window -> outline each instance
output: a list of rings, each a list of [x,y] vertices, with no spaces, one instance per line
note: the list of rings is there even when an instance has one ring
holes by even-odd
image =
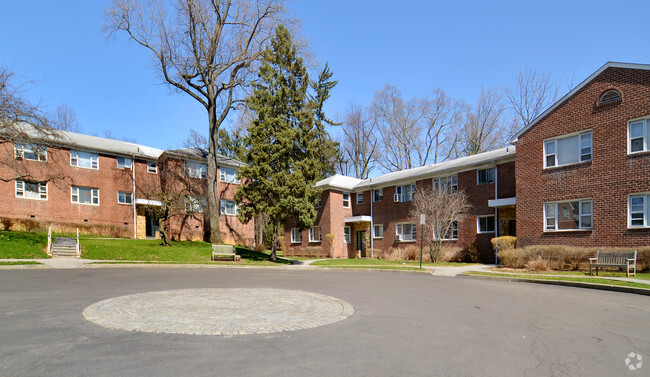
[[[546,140],[544,144],[545,164],[545,168],[569,165],[592,160],[592,131],[586,133],[558,138],[551,140]]]
[[[185,210],[188,212],[203,212],[206,207],[207,209],[207,203],[206,199],[190,196],[189,195],[185,197]]]
[[[123,169],[127,168],[131,169],[132,167],[132,159],[130,158],[121,157],[117,157],[117,165],[118,169]]]
[[[357,198],[356,203],[358,204],[362,204],[364,200],[364,194],[362,193],[357,193]]]
[[[28,199],[47,200],[48,196],[47,183],[41,183],[22,181],[17,180],[15,183],[15,193],[16,197],[21,198]]]
[[[320,242],[322,241],[322,237],[320,231],[320,227],[318,226],[314,226],[309,229],[309,242]]]
[[[394,196],[394,202],[408,202],[412,201],[416,190],[416,184],[408,184],[410,185],[396,186],[396,192]]]
[[[479,216],[477,219],[477,227],[478,233],[494,233],[495,231],[495,216]]]
[[[237,171],[234,169],[224,167],[220,167],[220,181],[228,183],[233,183],[238,184],[241,182],[240,181],[237,177]]]
[[[650,118],[648,118],[629,122],[628,131],[628,153],[634,153],[639,152],[650,151]]]
[[[99,189],[93,188],[71,186],[71,199],[72,203],[84,204],[89,205],[99,205]]]
[[[545,203],[545,231],[592,229],[592,199],[587,200],[571,201],[555,202]]]
[[[450,225],[450,227],[446,230],[444,235],[442,235],[442,240],[457,240],[458,238],[458,225],[457,221],[453,221]],[[434,233],[434,238],[438,237],[438,235]]]
[[[123,204],[133,204],[133,199],[132,192],[118,191],[118,203]]]
[[[403,224],[396,224],[396,237],[397,241],[416,241],[416,228],[415,224],[411,223],[405,223]]]
[[[441,193],[446,194],[446,193],[455,194],[458,192],[458,178],[455,174],[454,176],[445,177],[441,178],[433,178],[433,190],[436,191],[441,190]]]
[[[351,242],[350,230],[351,231],[349,226],[344,226],[344,232],[343,234],[344,242],[348,244]]]
[[[185,161],[185,172],[186,176],[193,178],[203,178],[203,179],[207,178],[207,166],[204,164],[189,161]]]
[[[607,91],[600,96],[598,105],[605,105],[618,102],[621,101],[621,96],[620,92],[617,91],[612,89]]]
[[[302,243],[302,232],[297,228],[292,228],[291,231],[291,243]]]
[[[376,238],[383,238],[384,229],[382,224],[375,224],[373,228],[373,237]]]
[[[493,168],[489,168],[487,169],[481,169],[477,171],[477,183],[478,185],[485,184],[494,183],[495,178],[494,177],[495,169]]]
[[[34,145],[26,144],[15,144],[15,159],[20,160],[47,161],[47,150],[45,146]]]
[[[346,208],[350,208],[350,194],[348,193],[343,193],[343,207]]]
[[[373,201],[376,202],[383,201],[383,187],[382,189],[374,190],[373,191]]]
[[[322,207],[322,197],[319,196],[317,200],[317,202],[315,208],[319,208]]]
[[[98,154],[94,153],[86,152],[72,150],[70,151],[71,157],[71,165],[74,166],[84,168],[93,169],[98,170]]]
[[[157,163],[155,162],[148,161],[147,164],[147,173],[151,173],[156,174],[157,172]]]
[[[628,210],[629,208],[628,223],[629,227],[650,227],[650,207],[649,202],[650,198],[650,194],[636,194],[634,195],[629,196]]]
[[[224,199],[220,200],[220,212],[222,215],[235,216],[238,214],[238,207],[235,201],[231,200],[222,200]]]

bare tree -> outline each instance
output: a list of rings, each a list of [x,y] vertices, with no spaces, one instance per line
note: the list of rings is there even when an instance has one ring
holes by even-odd
[[[511,87],[505,87],[504,90],[505,97],[510,106],[509,109],[512,114],[512,125],[510,131],[510,136],[528,124],[542,113],[547,108],[557,100],[559,88],[558,84],[551,80],[550,74],[546,74],[540,73],[535,70],[526,68],[525,70],[517,73],[515,86]]]
[[[367,110],[363,107],[355,105],[350,105],[345,116],[345,120],[342,124],[343,138],[340,143],[342,162],[344,166],[339,165],[339,170],[344,174],[351,174],[355,177],[361,179],[366,179],[375,167],[378,139],[376,133],[377,129],[375,121],[369,115]]]
[[[219,224],[219,208],[217,167],[218,131],[231,110],[244,100],[242,88],[248,85],[265,46],[270,39],[277,23],[292,23],[288,17],[282,0],[180,0],[151,3],[143,0],[113,0],[112,6],[105,12],[107,20],[105,28],[109,36],[124,31],[131,39],[151,52],[161,78],[174,90],[188,95],[200,103],[207,110],[209,123],[208,142],[208,195],[211,242],[221,243]]]
[[[132,137],[120,137],[116,134],[110,129],[104,129],[103,132],[103,137],[110,139],[117,140],[119,140],[132,143],[137,143],[137,139],[136,139]]]
[[[422,139],[420,145],[415,146],[419,157],[420,165],[424,165],[430,163],[437,163],[445,160],[451,157],[458,142],[458,135],[455,131],[457,126],[461,120],[463,108],[461,104],[447,96],[443,90],[439,89],[434,89],[431,93],[420,101],[422,132]]]
[[[502,96],[497,89],[486,89],[482,87],[480,96],[474,108],[470,107],[466,108],[464,124],[462,130],[461,148],[459,148],[461,155],[473,155],[494,149],[503,145],[506,139],[506,131],[503,126],[503,121],[502,117],[505,109],[502,100]]]
[[[411,217],[415,223],[419,223],[420,215],[424,214],[426,218],[423,235],[423,241],[428,247],[431,259],[434,263],[438,262],[439,255],[442,248],[443,241],[447,239],[452,239],[453,232],[459,222],[466,216],[470,206],[467,196],[463,191],[453,193],[448,189],[442,187],[437,190],[427,187],[418,189],[415,194],[409,213],[409,217]]]
[[[68,105],[64,103],[57,106],[56,110],[52,117],[53,119],[52,123],[52,127],[59,130],[73,132],[77,133],[81,132],[76,115],[73,109]]]
[[[190,129],[190,135],[183,141],[182,146],[185,148],[194,148],[206,150],[208,149],[208,140],[205,136],[198,132],[194,129]]]

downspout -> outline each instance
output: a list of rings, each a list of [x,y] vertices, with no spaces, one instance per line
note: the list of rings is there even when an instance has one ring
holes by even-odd
[[[136,181],[135,174],[136,164],[135,155],[133,155],[132,164],[132,169],[133,189],[133,193],[132,197],[133,203],[132,202],[133,208],[133,217],[134,235],[134,239],[137,239],[137,222],[136,201]]]

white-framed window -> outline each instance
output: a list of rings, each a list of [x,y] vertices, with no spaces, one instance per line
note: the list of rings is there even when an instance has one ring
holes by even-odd
[[[548,139],[544,141],[544,167],[547,168],[569,165],[592,160],[592,131],[564,136],[552,139]]]
[[[490,215],[488,216],[478,216],[477,219],[477,232],[480,233],[494,233],[495,231],[495,217],[494,215]]]
[[[628,154],[637,153],[639,152],[650,151],[650,117],[645,119],[635,120],[628,122]]]
[[[364,200],[364,194],[362,193],[357,193],[356,196],[356,203],[358,204],[362,204]]]
[[[558,231],[569,230],[592,229],[593,223],[593,201],[590,199],[577,200],[554,202],[548,202],[544,204],[545,227],[545,231]]]
[[[15,180],[15,194],[17,198],[44,200],[48,200],[48,192],[47,183],[39,183],[19,180]]]
[[[147,173],[149,173],[156,174],[158,171],[157,166],[157,162],[149,161],[147,163]]]
[[[302,243],[302,232],[297,228],[292,228],[291,231],[291,243]]]
[[[124,169],[126,168],[131,169],[132,167],[133,160],[131,158],[121,157],[117,157],[117,168],[120,169]]]
[[[309,242],[321,242],[322,240],[322,236],[320,232],[320,226],[314,226],[309,229]]]
[[[485,169],[481,169],[477,170],[477,183],[478,185],[485,184],[494,183],[495,179],[495,169],[493,168],[489,168]]]
[[[350,193],[343,192],[345,193],[342,194],[343,202],[343,207],[346,208],[350,208]]]
[[[220,167],[220,181],[222,182],[238,184],[240,183],[240,181],[237,177],[237,172],[235,169],[224,167]]]
[[[315,208],[318,208],[322,207],[322,197],[320,196],[317,198],[317,202]]]
[[[15,145],[15,159],[20,160],[26,160],[39,161],[43,162],[47,161],[47,148],[44,146],[33,144],[27,144],[19,143]]]
[[[458,240],[458,223],[457,221],[453,221],[450,226],[446,231],[444,235],[442,235],[442,240],[445,241],[449,241]],[[434,238],[435,238],[439,237],[438,236],[434,231]]]
[[[433,178],[433,190],[436,191],[440,190],[444,194],[450,193],[451,194],[456,194],[458,191],[458,178],[456,174],[452,176],[437,178]]]
[[[186,176],[193,178],[203,178],[203,179],[207,178],[207,165],[205,164],[189,161],[185,161],[185,172]]]
[[[416,225],[413,223],[401,223],[396,225],[396,235],[397,241],[405,242],[416,241]]]
[[[188,212],[204,212],[204,209],[208,208],[207,207],[207,201],[205,198],[201,198],[188,195],[189,196],[185,196],[185,210]]]
[[[344,226],[343,238],[345,243],[348,244],[351,242],[351,230],[349,226]]]
[[[409,185],[396,186],[396,192],[394,196],[394,202],[408,202],[412,201],[416,190],[416,184],[407,184]]]
[[[73,203],[89,205],[99,205],[99,189],[86,187],[72,186],[71,189],[71,202]]]
[[[122,191],[118,191],[118,203],[123,204],[133,204],[133,194],[132,192]]]
[[[372,198],[373,202],[376,202],[383,201],[383,188],[379,189],[373,190],[373,194]]]
[[[628,227],[650,227],[650,193],[644,193],[642,194],[637,194],[629,195],[628,200]]]
[[[373,227],[373,238],[380,239],[378,238],[383,238],[384,234],[384,231],[383,224],[375,224]]]
[[[220,199],[220,213],[223,215],[234,216],[238,215],[238,207],[235,201],[222,199],[221,201]]]
[[[94,153],[81,151],[72,150],[70,151],[71,159],[71,166],[81,167],[82,168],[93,169],[98,170],[98,154]]]

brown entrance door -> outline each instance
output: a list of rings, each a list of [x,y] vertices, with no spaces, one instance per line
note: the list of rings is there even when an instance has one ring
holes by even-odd
[[[366,232],[367,231],[363,230],[361,231],[357,231],[356,234],[356,246],[357,244],[356,250],[360,251],[362,259],[366,257]]]

